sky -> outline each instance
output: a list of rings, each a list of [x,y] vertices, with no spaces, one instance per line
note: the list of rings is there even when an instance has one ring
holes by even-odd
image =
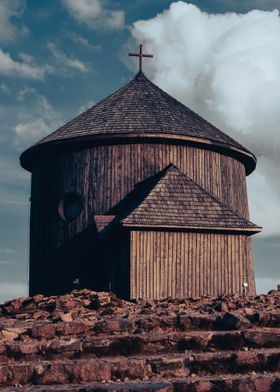
[[[280,248],[280,149],[279,127],[280,121],[280,0],[198,0],[194,1],[144,0],[0,0],[0,303],[8,299],[27,294],[29,225],[30,174],[19,166],[19,156],[22,151],[78,114],[102,99],[129,81],[137,71],[137,62],[126,54],[130,51],[137,51],[139,43],[143,43],[145,51],[153,54],[155,58],[145,60],[144,72],[155,83],[251,150],[258,158],[257,170],[248,177],[248,186],[251,220],[265,229],[253,238],[258,292],[266,292],[280,284],[279,252]]]

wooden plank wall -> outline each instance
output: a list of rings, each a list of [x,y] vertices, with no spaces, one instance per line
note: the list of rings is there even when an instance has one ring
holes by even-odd
[[[80,188],[83,194],[89,195],[87,206],[89,210],[94,209],[96,213],[103,214],[125,197],[127,193],[131,191],[136,183],[142,181],[172,163],[178,167],[203,187],[234,210],[238,211],[244,217],[248,215],[245,169],[243,164],[233,158],[215,152],[188,146],[171,144],[131,144],[104,146],[95,147],[85,150],[78,151],[63,157],[63,180],[67,189]]]
[[[94,222],[94,214],[104,214],[126,196],[134,187],[136,183],[142,181],[172,163],[178,167],[199,184],[234,210],[239,212],[243,217],[248,217],[248,209],[245,170],[243,164],[233,158],[215,152],[184,145],[148,143],[136,143],[93,147],[52,157],[46,160],[39,161],[33,169],[32,176],[30,246],[30,277],[31,283],[36,278],[39,288],[43,286],[39,281],[46,282],[46,271],[51,269],[49,263],[54,259],[53,254],[67,242],[83,231]],[[58,214],[58,203],[66,192],[76,192],[84,197],[84,209],[79,218],[72,222],[67,223],[60,220]]]
[[[131,288],[131,298],[164,298],[169,296],[176,297],[193,297],[203,295],[215,296],[225,293],[242,293],[242,285],[245,279],[249,284],[250,293],[255,294],[255,286],[251,254],[247,244],[249,239],[246,235],[193,233],[153,231],[135,231],[131,231],[131,270],[130,274]],[[249,276],[246,275],[249,268]]]
[[[246,274],[248,282],[250,282],[250,291],[249,293],[253,295],[256,293],[255,276],[255,267],[253,255],[253,248],[252,241],[251,237],[247,237],[246,240],[246,245],[245,243],[247,253],[246,255],[246,259],[247,261],[245,274]]]
[[[31,215],[32,224],[31,237],[40,247],[42,242],[47,242],[47,247],[59,246],[92,223],[94,214],[103,214],[125,197],[127,193],[133,190],[135,184],[158,172],[172,162],[200,185],[213,194],[232,209],[244,217],[248,218],[248,206],[246,184],[245,169],[242,163],[230,157],[211,151],[204,150],[189,146],[165,144],[135,144],[102,146],[94,147],[66,154],[59,157],[53,157],[49,160],[39,162],[32,172],[32,192]],[[85,198],[85,207],[80,217],[73,222],[66,224],[58,218],[57,209],[59,201],[66,192],[77,192]]]
[[[107,146],[96,147],[92,149],[92,154],[89,150],[90,165],[98,177],[96,183],[97,199],[96,208],[99,213],[103,213],[116,204],[134,187],[135,183],[142,181],[165,167],[171,162],[187,174],[199,184],[222,201],[232,209],[239,212],[243,217],[248,217],[248,210],[245,169],[243,164],[233,158],[211,151],[199,149],[194,147],[168,144],[145,144],[138,144]]]

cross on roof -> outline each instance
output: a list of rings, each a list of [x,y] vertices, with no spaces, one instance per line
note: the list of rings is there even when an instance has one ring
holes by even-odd
[[[144,45],[140,44],[140,48],[139,53],[129,53],[129,56],[134,56],[139,57],[139,71],[142,71],[142,60],[144,57],[147,58],[151,58],[154,56],[150,54],[144,54],[142,50],[143,46]]]

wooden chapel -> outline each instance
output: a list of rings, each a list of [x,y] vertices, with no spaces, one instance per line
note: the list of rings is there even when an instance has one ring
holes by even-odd
[[[32,173],[30,235],[30,296],[37,293],[52,294],[66,293],[77,285],[97,290],[113,291],[123,298],[148,298],[183,297],[229,293],[241,293],[247,284],[249,294],[255,294],[255,282],[251,235],[261,231],[260,227],[250,222],[245,178],[256,168],[256,158],[251,152],[155,85],[142,73],[142,57],[152,57],[143,53],[140,45],[140,69],[138,74],[126,85],[23,152],[20,158],[21,166]]]

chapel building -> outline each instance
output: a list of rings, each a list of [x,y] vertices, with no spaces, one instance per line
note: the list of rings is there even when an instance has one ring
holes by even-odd
[[[262,229],[250,221],[246,185],[246,178],[256,167],[256,158],[251,152],[155,85],[141,71],[126,85],[26,150],[20,157],[21,165],[32,173],[30,233],[30,294],[43,293],[48,295],[66,293],[79,286],[99,290],[112,291],[123,298],[147,298],[183,297],[207,295],[213,296],[225,293],[255,293],[255,280],[251,236]]]

